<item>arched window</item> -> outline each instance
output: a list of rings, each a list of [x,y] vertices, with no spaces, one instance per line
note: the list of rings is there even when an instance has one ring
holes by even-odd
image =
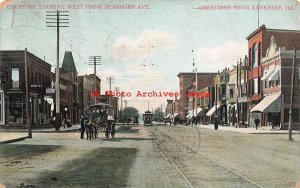
[[[252,49],[252,68],[256,68],[258,64],[258,47],[256,43],[255,43]]]

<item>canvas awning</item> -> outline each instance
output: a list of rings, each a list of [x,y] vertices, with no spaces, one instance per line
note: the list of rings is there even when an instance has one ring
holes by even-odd
[[[261,80],[266,80],[273,72],[274,74],[275,69],[274,68],[270,68],[261,78]]]
[[[170,119],[172,119],[178,116],[179,113],[176,112],[170,116]]]
[[[263,98],[263,100],[259,102],[256,106],[251,109],[250,112],[260,112],[265,113],[280,112],[281,103],[280,98],[281,94],[276,94],[268,96],[267,96]]]
[[[215,104],[206,114],[208,116],[212,116],[215,112],[216,108]],[[221,108],[220,107],[220,105],[217,105],[217,109]]]
[[[170,116],[173,114],[169,114],[163,118],[167,119],[171,117]]]
[[[187,116],[185,117],[189,119],[190,117],[191,119],[193,115],[193,111],[189,111]]]
[[[196,111],[196,107],[194,110],[194,114],[192,115],[196,116],[199,116],[200,114],[203,110],[203,109],[198,107]],[[197,115],[196,113],[197,111]]]
[[[173,116],[174,118],[178,116],[180,114],[176,112],[176,113],[173,114]]]
[[[274,80],[279,80],[279,69],[277,69],[269,76],[268,80],[271,80],[269,81]]]

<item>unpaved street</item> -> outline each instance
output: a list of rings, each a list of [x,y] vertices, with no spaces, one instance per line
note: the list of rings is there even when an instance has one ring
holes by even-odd
[[[139,126],[121,126],[118,131],[114,140],[104,140],[104,134],[100,133],[100,138],[90,141],[79,139],[79,132],[61,133],[34,133],[33,138],[20,142],[0,146],[0,183],[8,187],[294,187],[300,175],[300,162],[299,135],[294,135],[295,141],[291,142],[287,141],[286,135],[254,135],[224,132],[192,127],[158,126],[149,127]]]

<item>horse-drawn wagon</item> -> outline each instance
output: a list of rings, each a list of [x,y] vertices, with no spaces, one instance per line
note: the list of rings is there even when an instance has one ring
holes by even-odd
[[[86,133],[87,135],[87,139],[97,138],[98,134],[99,129],[104,129],[106,138],[110,138],[108,137],[114,138],[115,134],[115,125],[114,110],[112,106],[108,104],[104,103],[96,103],[98,104],[91,105],[86,111],[87,119],[85,122]]]

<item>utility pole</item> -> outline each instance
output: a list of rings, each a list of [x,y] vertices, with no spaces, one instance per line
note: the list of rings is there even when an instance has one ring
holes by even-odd
[[[26,124],[28,128],[28,137],[31,138],[32,138],[32,130],[30,117],[29,106],[30,102],[29,104],[29,97],[28,80],[28,63],[27,52],[27,48],[25,48],[25,52],[24,56],[25,60],[25,79],[26,95],[26,116],[27,116],[26,120]]]
[[[127,105],[128,101],[126,100],[124,100],[125,106],[126,109],[127,107]]]
[[[69,11],[62,11],[56,10],[58,11],[46,11],[46,19],[51,21],[46,21],[47,24],[51,24],[46,26],[49,27],[56,27],[57,29],[57,50],[56,69],[56,80],[55,78],[56,83],[55,87],[56,99],[56,106],[55,127],[56,131],[58,131],[60,127],[61,123],[60,101],[60,85],[59,66],[59,28],[62,27],[70,27],[67,25],[63,25],[65,24],[69,24],[69,19],[66,17],[70,16],[68,15]]]
[[[106,83],[109,83],[109,91],[111,92],[112,89],[111,88],[112,83],[114,83],[114,77],[110,77],[112,76],[106,78]],[[112,97],[110,94],[109,99],[109,103],[111,106],[112,102]]]
[[[96,65],[101,65],[101,56],[90,56],[89,59],[89,65],[94,65],[94,93],[93,91],[94,95],[94,104],[96,104],[97,94],[98,92],[96,92],[97,90],[97,82],[96,69]],[[99,95],[100,97],[100,92],[99,90]]]
[[[197,68],[195,68],[195,64],[194,59],[193,57],[193,72],[195,72],[195,88],[194,92],[196,93],[198,90],[198,85],[197,72]],[[197,126],[197,114],[198,98],[195,96],[198,96],[196,95],[193,96],[193,101],[196,101],[196,105],[194,105],[193,110],[193,117],[194,115],[196,116],[195,119],[196,122],[195,123]],[[195,114],[194,112],[195,109]],[[196,99],[194,98],[196,97]],[[193,53],[193,50],[192,51]]]
[[[288,130],[289,140],[293,140],[292,135],[292,126],[293,122],[292,117],[293,117],[292,114],[293,110],[294,94],[294,87],[295,73],[295,69],[296,53],[296,46],[294,46],[294,52],[293,65],[292,70],[291,87],[290,105],[289,114],[289,125]]]

